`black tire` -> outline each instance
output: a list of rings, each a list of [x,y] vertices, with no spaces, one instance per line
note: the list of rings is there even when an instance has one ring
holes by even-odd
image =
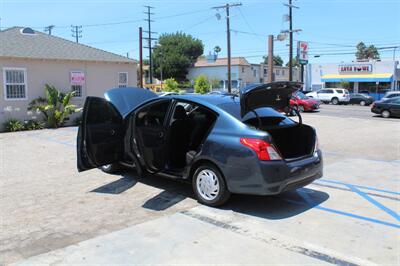
[[[117,163],[112,163],[114,164],[110,164],[104,165],[100,167],[99,167],[103,172],[111,174],[116,172],[120,170],[121,170],[121,166]]]
[[[339,103],[339,101],[337,97],[335,97],[331,99],[331,103],[334,105],[338,105]]]
[[[299,105],[298,108],[299,112],[305,112],[305,109],[303,105]]]
[[[366,104],[366,101],[362,100],[361,102],[360,100],[360,105],[363,106],[367,105]]]
[[[199,202],[205,205],[216,207],[221,205],[225,203],[229,198],[231,194],[228,190],[224,179],[221,173],[218,168],[213,165],[209,163],[206,163],[199,166],[196,170],[192,178],[192,185],[194,193],[198,201]],[[212,184],[215,185],[216,183],[218,187],[218,191],[213,199],[206,199],[205,192],[201,191],[201,186],[197,184],[205,181],[198,180],[200,178],[204,178],[204,174],[210,172],[210,171],[216,175],[211,178],[215,178],[219,181]]]
[[[382,110],[381,113],[382,117],[387,118],[388,118],[392,115],[391,114],[389,110]]]

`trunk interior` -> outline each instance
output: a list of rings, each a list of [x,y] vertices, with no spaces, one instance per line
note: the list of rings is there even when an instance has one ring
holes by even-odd
[[[313,128],[307,125],[302,124],[298,124],[290,127],[277,128],[271,129],[265,129],[272,137],[274,143],[283,157],[284,159],[291,160],[301,157],[307,156],[312,154],[314,149],[315,143],[315,132]]]
[[[262,117],[260,121],[263,126],[255,126],[259,123],[256,119],[252,119],[246,122],[246,123],[259,129],[265,131],[271,135],[274,144],[282,156],[286,160],[294,160],[301,157],[312,155],[314,149],[316,138],[315,130],[310,126],[298,123],[292,123],[284,125],[278,125],[286,118],[278,117]]]

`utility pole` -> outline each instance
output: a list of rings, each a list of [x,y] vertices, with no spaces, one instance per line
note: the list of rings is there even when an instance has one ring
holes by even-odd
[[[56,26],[52,25],[48,25],[50,26],[45,27],[44,31],[49,33],[48,34],[48,35],[52,35],[52,29]]]
[[[139,76],[140,78],[139,83],[141,88],[143,88],[143,63],[142,46],[142,27],[139,27]]]
[[[292,0],[289,0],[289,81],[292,81],[293,77],[292,76],[292,72],[293,64],[292,66],[293,50],[293,39],[292,22]]]
[[[226,16],[227,36],[227,54],[228,58],[227,62],[228,72],[227,71],[228,79],[228,93],[231,93],[231,68],[231,49],[230,30],[230,16],[229,11],[230,7],[234,7],[243,5],[241,3],[229,4],[228,3],[222,6],[213,7],[213,9],[217,9],[225,8],[226,12]]]
[[[82,34],[81,36],[82,30],[81,31],[82,27],[83,26],[77,26],[71,25],[72,37],[75,37],[76,39],[76,43],[79,43],[79,38],[82,38]]]
[[[274,63],[273,56],[273,45],[274,37],[273,35],[269,35],[268,38],[268,83],[272,82],[274,81],[273,72],[273,67]]]
[[[151,31],[151,22],[154,22],[154,20],[151,20],[151,15],[154,15],[154,13],[149,12],[155,7],[148,6],[144,6],[147,10],[147,11],[143,13],[147,14],[147,18],[145,19],[144,20],[148,22],[148,31],[143,31],[148,33],[148,37],[143,39],[146,39],[148,42],[148,46],[144,48],[148,48],[149,54],[149,74],[150,84],[154,83],[153,82],[153,69],[152,50],[152,41],[155,40],[156,40],[156,38],[152,38],[152,33],[157,33]]]

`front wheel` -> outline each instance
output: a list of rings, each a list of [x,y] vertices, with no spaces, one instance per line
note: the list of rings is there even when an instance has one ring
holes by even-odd
[[[214,165],[210,164],[204,164],[197,168],[192,179],[192,184],[194,192],[199,202],[206,205],[211,206],[218,206],[224,204],[228,200],[230,196],[230,192],[228,190],[223,177],[221,173]]]
[[[331,102],[333,105],[337,105],[339,102],[338,98],[333,98],[331,101]]]
[[[363,106],[367,105],[366,104],[366,102],[362,100],[361,102],[360,100],[360,105]]]
[[[381,113],[382,117],[387,118],[389,118],[391,114],[390,111],[386,110],[383,110]]]

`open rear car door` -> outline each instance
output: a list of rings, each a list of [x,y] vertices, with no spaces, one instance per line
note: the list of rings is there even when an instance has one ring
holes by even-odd
[[[78,171],[84,171],[104,165],[114,163],[121,160],[124,152],[124,128],[123,119],[121,115],[112,103],[103,98],[93,97],[87,97],[85,102],[83,114],[82,118],[82,122],[79,128],[77,142],[77,161]]]

